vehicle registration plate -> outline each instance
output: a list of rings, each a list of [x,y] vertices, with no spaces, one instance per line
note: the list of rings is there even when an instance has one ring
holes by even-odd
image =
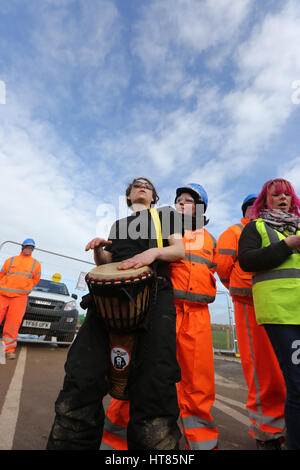
[[[27,320],[25,319],[22,324],[22,326],[27,327],[39,328],[44,329],[50,329],[51,325],[51,322],[45,322],[39,321]]]

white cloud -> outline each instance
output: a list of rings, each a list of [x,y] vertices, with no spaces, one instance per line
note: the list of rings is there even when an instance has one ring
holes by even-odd
[[[300,41],[299,14],[294,1],[285,2],[281,9],[265,15],[261,13],[260,18],[250,33],[243,30],[243,41],[237,48],[237,40],[253,2],[242,2],[239,9],[234,11],[232,2],[221,2],[218,9],[210,7],[210,2],[203,2],[201,11],[198,2],[178,1],[171,4],[154,2],[144,10],[144,16],[135,29],[136,33],[132,48],[142,61],[146,70],[148,81],[142,91],[155,94],[156,103],[136,108],[137,119],[134,126],[120,133],[116,141],[103,139],[102,145],[114,155],[119,154],[125,159],[134,156],[137,170],[142,164],[148,172],[152,164],[159,178],[187,179],[204,184],[212,198],[211,213],[224,223],[232,217],[231,193],[226,192],[229,184],[232,189],[239,189],[242,198],[247,188],[247,175],[253,173],[262,152],[270,146],[273,137],[282,133],[295,108],[291,99],[292,92],[291,83],[300,76],[298,48]],[[218,81],[207,80],[207,64],[211,65],[217,58],[218,67],[230,53],[232,86],[222,89]],[[195,63],[201,53],[214,50],[207,56],[198,76],[190,71],[191,57]],[[172,91],[173,95],[168,107],[164,107],[164,94]],[[229,202],[217,202],[224,199],[224,189]],[[250,22],[248,17],[246,24],[249,29]]]
[[[236,77],[236,90],[224,97],[223,105],[231,117],[231,133],[224,149],[225,153],[237,152],[246,147],[254,155],[258,156],[261,149],[268,144],[273,136],[281,132],[287,120],[295,110],[292,101],[292,83],[300,74],[300,63],[298,47],[300,40],[300,14],[296,2],[290,0],[281,11],[274,14],[268,14],[262,23],[254,28],[251,37],[240,46],[236,59],[239,72]]]
[[[200,53],[209,48],[230,41],[236,34],[249,11],[251,1],[244,0],[234,3],[230,0],[221,0],[216,4],[208,0],[200,2],[187,0],[179,0],[178,7],[171,10],[171,17],[178,28],[177,42],[184,45],[188,48],[192,48],[194,52]]]
[[[134,159],[136,170],[139,174],[143,168],[165,178],[179,172],[183,174],[188,173],[199,164],[208,160],[207,153],[220,145],[221,130],[213,124],[213,116],[218,113],[219,105],[219,96],[215,88],[208,89],[206,88],[198,89],[194,106],[190,109],[185,107],[185,101],[194,90],[194,83],[189,88],[188,84],[183,91],[184,99],[176,109],[168,113],[164,109],[154,108],[138,109],[141,113],[138,120],[128,130],[114,138],[101,138],[100,148],[99,152],[108,157],[115,158],[120,165]]]
[[[283,163],[279,166],[278,170],[277,177],[281,177],[286,179],[291,182],[295,190],[298,195],[300,194],[300,156],[298,156],[293,159],[289,161]]]
[[[299,13],[296,2],[290,1],[278,12],[270,13],[253,29],[252,33],[237,50],[233,57],[236,69],[234,90],[224,94],[218,93],[219,119],[215,121],[215,134],[224,137],[219,155],[226,158],[244,153],[252,156],[247,161],[252,164],[253,160],[276,133],[280,132],[294,109],[291,97],[291,84],[300,74],[300,62],[298,48],[300,42]],[[189,59],[189,53],[185,54],[187,47],[192,51],[194,59],[202,52],[219,43],[232,50],[237,35],[252,3],[247,1],[233,4],[227,1],[219,2],[217,8],[208,2],[178,1],[167,10],[167,4],[155,2],[145,10],[144,18],[139,25],[134,50],[144,62],[145,68],[155,72],[158,78],[151,77],[157,93],[174,90],[180,98],[196,98],[203,86],[202,80],[186,82],[187,75],[182,73]],[[178,113],[177,125],[173,127],[174,133],[186,147],[188,139],[191,146],[199,127],[206,127],[208,120],[201,120],[197,114],[185,111]],[[166,154],[165,140],[160,133],[153,137],[154,141],[150,146],[155,152],[154,162],[161,161],[161,156]],[[215,110],[211,101],[203,101],[203,92],[199,105],[206,109],[208,116]],[[170,130],[170,138],[174,143],[174,147],[179,148]],[[184,132],[185,125],[189,127],[189,133]],[[176,71],[176,75],[172,75],[173,66]],[[191,115],[195,118],[191,126]],[[169,167],[175,162],[171,158]],[[159,16],[159,21],[153,20]],[[185,151],[185,156],[191,153]]]
[[[77,10],[71,10],[70,7],[74,7],[74,2],[67,1],[54,3],[49,1],[46,5],[43,1],[39,7],[39,19],[36,30],[32,34],[35,44],[44,58],[60,61],[65,67],[68,62],[70,65],[89,66],[97,66],[102,65],[104,60],[113,47],[120,41],[120,20],[118,12],[113,3],[100,0],[96,2],[92,0],[80,0],[76,2]]]
[[[125,18],[113,2],[85,0],[46,0],[39,3],[33,18],[28,55],[17,54],[5,76],[8,103],[0,111],[3,122],[0,132],[1,185],[6,196],[0,203],[1,216],[5,221],[1,237],[22,237],[30,231],[45,246],[79,255],[87,239],[110,223],[110,214],[101,216],[102,204],[113,203],[133,176],[147,175],[161,190],[161,202],[173,202],[175,186],[190,180],[204,185],[210,197],[208,215],[217,231],[232,223],[233,211],[239,211],[240,204],[236,202],[247,188],[247,179],[255,170],[255,166],[262,152],[270,146],[273,137],[282,133],[288,120],[298,108],[292,102],[292,83],[300,78],[298,45],[300,41],[299,14],[296,1],[285,1],[279,11],[266,13],[256,4],[261,16],[254,18],[254,0],[237,1],[223,0],[216,2],[192,0],[153,1],[137,10],[138,16]],[[288,175],[298,175],[299,160],[292,159],[291,164],[282,170]],[[274,172],[279,165],[274,159]]]
[[[10,103],[1,108],[2,126],[0,133],[0,160],[1,168],[0,183],[3,196],[0,200],[0,211],[3,222],[1,228],[1,238],[3,242],[6,238],[20,243],[24,237],[32,236],[41,248],[57,251],[63,250],[74,256],[86,258],[84,247],[88,240],[95,235],[97,222],[96,215],[96,209],[98,202],[87,190],[83,184],[90,176],[88,167],[84,175],[80,162],[71,149],[56,138],[55,130],[48,123],[42,123],[30,117],[30,112],[24,108],[22,104]]]
[[[100,1],[96,4],[88,0],[78,2],[70,1],[50,1],[32,4],[28,10],[32,15],[29,39],[31,48],[27,46],[28,55],[20,53],[20,47],[15,50],[16,58],[6,72],[7,104],[0,107],[0,158],[1,170],[0,181],[3,196],[0,201],[0,210],[2,222],[0,237],[2,241],[10,239],[20,242],[27,236],[35,237],[38,247],[53,251],[61,252],[83,259],[92,259],[91,253],[85,254],[84,249],[87,242],[96,235],[107,236],[107,219],[103,219],[103,234],[101,212],[97,212],[100,202],[106,203],[106,182],[93,153],[87,153],[82,157],[63,129],[71,117],[65,114],[64,106],[67,100],[75,107],[80,98],[85,97],[85,107],[76,107],[76,118],[79,123],[85,113],[90,118],[93,113],[104,112],[105,104],[117,96],[117,87],[126,85],[126,73],[120,74],[117,65],[125,63],[119,53],[121,26],[117,10],[112,3]],[[72,96],[72,86],[74,72],[82,84],[77,83],[76,89],[81,91],[81,96]],[[76,2],[80,12],[78,17],[69,10]],[[85,141],[83,152],[89,150],[90,141]],[[107,93],[113,82],[115,87],[114,93]],[[112,49],[117,45],[118,49],[115,55]],[[86,73],[82,76],[78,73],[81,69]],[[96,106],[101,99],[101,108]]]
[[[19,90],[23,101],[27,100],[27,106],[46,119],[55,119],[60,126],[68,125],[74,120],[89,119],[95,126],[112,107],[115,111],[115,100],[122,100],[122,92],[128,85],[130,70],[126,62],[126,50],[122,20],[114,3],[103,0],[78,0],[55,2],[50,1],[44,2],[31,2],[26,8],[26,19],[29,25],[25,21],[23,26],[26,31],[21,30],[21,35],[24,35],[24,43],[11,44],[11,38],[4,32],[0,32],[0,38],[4,45],[3,56],[12,46],[14,60],[9,56],[3,60],[5,75],[0,77],[7,84],[7,95],[13,88],[15,95]]]
[[[143,9],[143,15],[140,21],[135,27],[136,35],[132,47],[133,51],[141,60],[148,75],[152,79],[148,83],[152,93],[176,93],[179,86],[183,85],[189,67],[193,67],[201,59],[201,54],[211,48],[218,46],[218,54],[226,48],[229,54],[228,43],[232,46],[251,6],[251,0],[243,0],[234,3],[229,0],[219,0],[217,5],[209,0],[202,1],[192,0],[169,0],[165,2],[155,1]]]

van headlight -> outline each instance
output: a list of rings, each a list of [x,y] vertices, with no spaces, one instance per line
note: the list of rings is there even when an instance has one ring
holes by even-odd
[[[71,310],[76,309],[76,303],[75,301],[71,301],[65,304],[67,305],[64,306],[64,310],[68,311]]]

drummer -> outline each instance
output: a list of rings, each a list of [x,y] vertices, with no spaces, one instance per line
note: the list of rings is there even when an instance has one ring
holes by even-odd
[[[141,177],[133,180],[126,189],[126,200],[133,213],[129,217],[116,221],[113,225],[108,240],[96,237],[87,244],[86,250],[94,250],[95,265],[120,261],[119,270],[150,266],[154,268],[158,276],[155,300],[149,312],[148,326],[137,332],[135,351],[128,387],[130,403],[130,419],[127,431],[127,444],[129,450],[177,450],[181,434],[177,424],[179,413],[176,390],[176,384],[180,379],[180,371],[176,358],[176,315],[172,288],[168,272],[168,262],[184,258],[184,249],[181,235],[182,231],[182,218],[170,207],[159,208],[154,214],[151,209],[159,199],[155,188],[149,179]],[[109,353],[108,334],[101,318],[91,300],[88,309],[86,319],[69,351],[65,367],[66,372],[63,387],[56,401],[55,407],[56,415],[47,446],[48,450],[99,450],[102,437],[104,420],[103,397],[108,393],[107,376],[109,365]]]

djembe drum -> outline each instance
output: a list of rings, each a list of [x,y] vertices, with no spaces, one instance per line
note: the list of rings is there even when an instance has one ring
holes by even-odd
[[[137,329],[140,328],[145,320],[150,307],[152,287],[155,279],[152,269],[148,266],[136,269],[122,270],[117,270],[119,262],[100,265],[87,274],[86,281],[90,292],[94,298],[97,309],[105,323],[109,331],[110,353],[110,363],[108,380],[109,384],[109,392],[112,397],[123,400],[127,400],[128,396],[126,388],[130,371],[132,353]]]

